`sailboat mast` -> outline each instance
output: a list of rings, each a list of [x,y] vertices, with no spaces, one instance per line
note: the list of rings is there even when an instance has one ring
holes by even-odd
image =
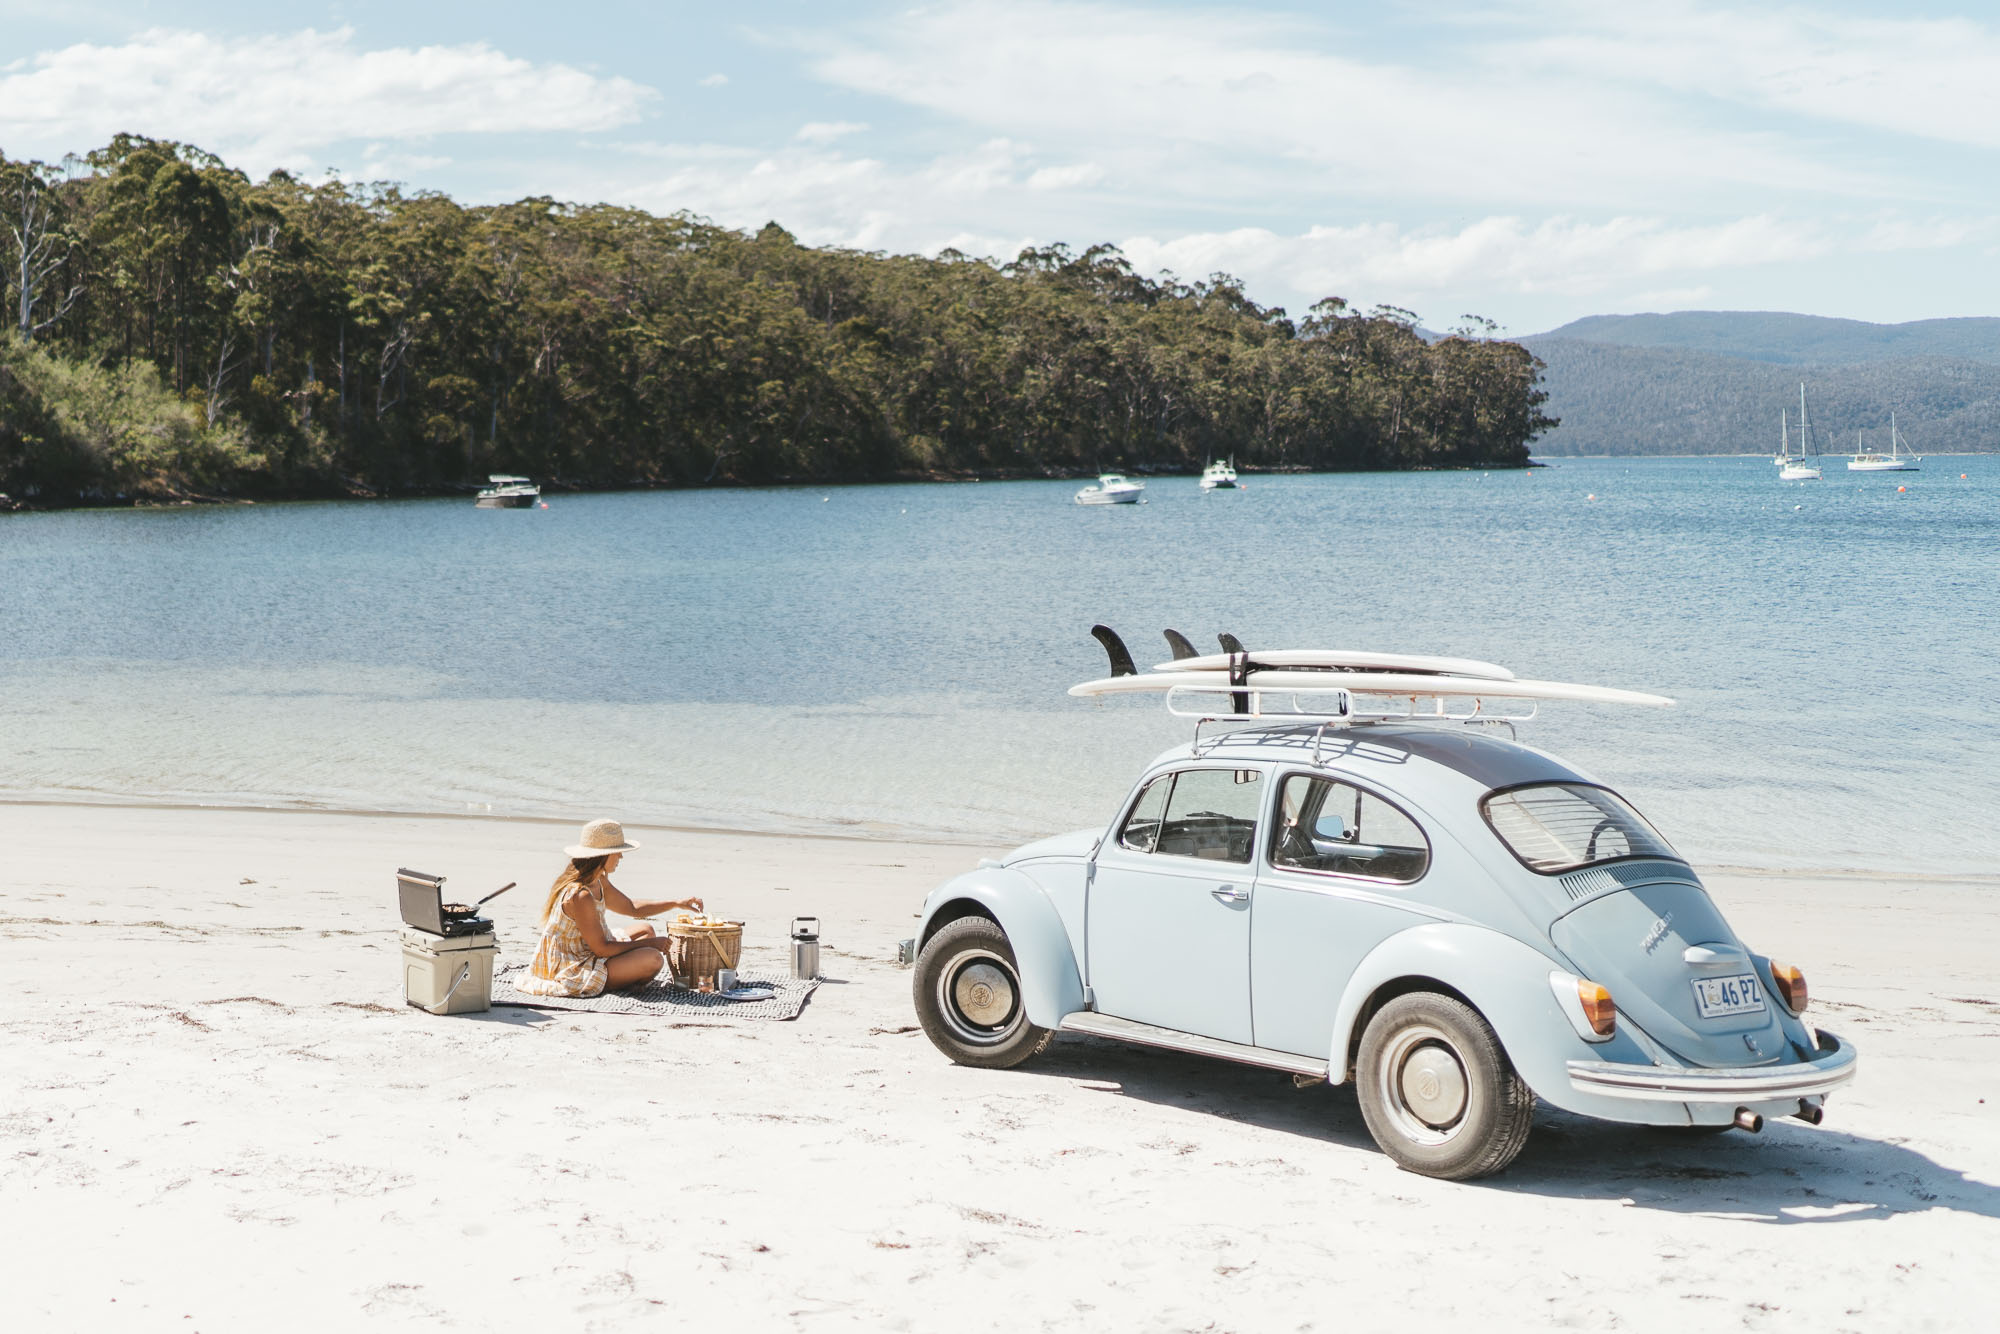
[[[1811,453],[1809,428],[1806,408],[1805,385],[1801,381],[1800,388],[1801,410],[1801,447],[1802,457],[1809,457]]]

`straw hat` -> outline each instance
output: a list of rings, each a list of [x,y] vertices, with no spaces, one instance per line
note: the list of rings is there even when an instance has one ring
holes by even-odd
[[[639,845],[626,840],[621,822],[610,819],[601,819],[590,822],[583,827],[579,843],[565,848],[565,853],[573,859],[595,858],[635,850]]]

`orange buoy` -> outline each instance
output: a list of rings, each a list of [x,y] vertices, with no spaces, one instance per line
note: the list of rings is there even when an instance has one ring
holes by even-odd
[[[1904,486],[1898,486],[1897,490],[1900,493],[1904,492],[1908,489]]]

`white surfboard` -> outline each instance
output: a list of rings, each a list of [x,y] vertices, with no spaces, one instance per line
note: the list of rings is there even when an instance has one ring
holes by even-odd
[[[1084,697],[1188,689],[1225,694],[1253,692],[1281,695],[1291,692],[1342,688],[1356,693],[1402,697],[1430,697],[1552,700],[1668,707],[1675,701],[1665,696],[1600,686],[1571,683],[1400,672],[1360,672],[1268,671],[1255,674],[1246,685],[1231,685],[1226,671],[1151,672],[1093,680],[1071,687],[1068,694]]]
[[[1313,668],[1425,673],[1503,680],[1514,680],[1515,674],[1505,667],[1482,661],[1451,657],[1372,652],[1356,650],[1274,650],[1248,652],[1249,665],[1265,668]],[[1152,670],[1162,672],[1226,670],[1231,666],[1231,654],[1213,654],[1156,664]],[[1340,684],[1336,680],[1324,684]]]

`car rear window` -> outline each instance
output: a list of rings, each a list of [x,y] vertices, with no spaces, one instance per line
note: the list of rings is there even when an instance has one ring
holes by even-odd
[[[1678,860],[1678,855],[1635,809],[1610,790],[1583,784],[1549,783],[1492,793],[1481,803],[1485,819],[1508,849],[1528,867],[1542,873],[1557,873],[1597,863],[1633,857],[1666,857]]]

